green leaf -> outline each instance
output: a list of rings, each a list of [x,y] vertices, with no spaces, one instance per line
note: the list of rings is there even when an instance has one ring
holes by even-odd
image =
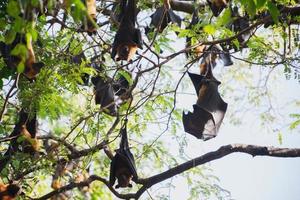
[[[241,2],[244,6],[247,11],[252,18],[256,13],[256,6],[254,1],[252,0],[241,0]]]
[[[229,24],[232,20],[231,15],[231,11],[230,9],[226,9],[223,13],[222,16],[218,17],[217,23],[216,21],[217,26],[223,26]]]
[[[267,0],[256,0],[256,8],[259,9],[261,8],[266,4]]]
[[[282,133],[280,131],[278,134],[278,140],[280,145],[282,145],[283,138],[282,137]]]
[[[129,85],[132,85],[133,81],[131,76],[127,71],[123,70],[122,70],[118,72],[120,73],[119,74],[125,78],[129,83]]]
[[[15,18],[19,16],[20,12],[19,6],[17,2],[12,0],[10,0],[8,3],[7,8],[7,12],[10,16],[15,17]]]
[[[24,62],[21,61],[17,66],[17,72],[20,73],[24,72],[25,68],[25,66]]]
[[[10,44],[14,41],[16,36],[16,32],[14,30],[10,29],[5,36],[5,42],[6,44]]]
[[[278,24],[279,19],[278,21],[278,18],[280,14],[280,12],[276,6],[276,5],[269,1],[267,5],[270,13],[272,17],[272,18],[276,24],[277,22]]]
[[[206,25],[205,27],[204,25],[203,31],[206,33],[211,35],[215,33],[216,31],[215,27],[212,25]]]

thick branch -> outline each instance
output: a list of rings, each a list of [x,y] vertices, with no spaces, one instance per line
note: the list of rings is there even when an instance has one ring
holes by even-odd
[[[107,180],[95,175],[91,175],[88,180],[78,183],[71,183],[63,187],[58,190],[55,190],[41,197],[36,199],[40,200],[47,199],[53,196],[66,191],[71,190],[78,187],[87,186],[94,181],[99,181],[105,184],[110,190],[115,195],[119,198],[124,199],[139,199],[140,197],[146,190],[154,185],[172,177],[180,174],[188,170],[211,161],[219,159],[228,155],[232,153],[239,152],[249,154],[253,156],[261,156],[280,157],[285,158],[300,157],[300,148],[280,148],[260,146],[255,145],[235,144],[220,147],[218,150],[211,152],[205,154],[201,156],[189,161],[179,165],[166,171],[148,178],[142,179],[138,179],[136,182],[143,185],[136,193],[122,194],[118,193],[109,183]]]
[[[157,175],[150,177],[146,179],[141,179],[136,182],[144,185],[137,193],[137,197],[140,197],[143,193],[147,189],[156,184],[186,171],[197,166],[202,165],[208,162],[219,159],[232,153],[238,152],[245,153],[249,154],[253,156],[262,156],[281,157],[285,158],[290,157],[300,157],[300,148],[294,149],[286,148],[282,148],[268,147],[252,145],[236,144],[221,146],[218,150],[208,153],[189,161],[177,166]]]

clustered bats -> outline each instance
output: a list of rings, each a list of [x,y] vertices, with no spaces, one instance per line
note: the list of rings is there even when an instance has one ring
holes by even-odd
[[[156,11],[149,17],[151,17],[151,21],[150,26],[156,27],[155,28],[159,31],[157,32],[162,33],[164,29],[168,26],[169,23],[172,23],[177,24],[180,28],[181,24],[181,18],[177,15],[175,14],[170,5],[170,4],[169,0],[164,0],[164,5],[156,9]],[[145,31],[147,33],[153,30],[151,28],[147,27]]]
[[[116,153],[111,162],[109,183],[112,187],[115,183],[116,179],[118,180],[118,185],[117,183],[116,188],[132,187],[131,180],[136,180],[138,177],[136,170],[135,161],[133,155],[130,150],[129,147],[127,135],[126,125],[120,131],[121,135],[121,139],[120,146]]]
[[[36,62],[36,60],[32,44],[32,38],[25,40],[24,35],[17,34],[17,35],[14,41],[10,44],[4,44],[6,43],[0,41],[0,48],[1,54],[5,63],[7,67],[11,68],[15,70],[20,63],[24,63],[25,67],[23,74],[29,79],[33,79],[40,71],[40,70],[44,65],[44,63],[40,62]],[[20,56],[22,55],[12,55],[12,51],[16,48],[20,48],[19,44],[21,44],[25,45],[26,49],[27,50],[26,55]],[[24,58],[25,56],[25,60],[23,60]]]
[[[122,0],[121,3],[121,22],[118,30],[115,36],[114,41],[112,46],[112,50],[111,57],[117,61],[123,60],[127,61],[131,61],[136,52],[138,48],[142,49],[142,39],[140,30],[137,28],[135,28],[136,18],[136,5],[135,0]]]
[[[6,184],[0,183],[0,200],[15,200],[20,193],[21,192],[21,188],[16,184],[10,183],[12,184]]]

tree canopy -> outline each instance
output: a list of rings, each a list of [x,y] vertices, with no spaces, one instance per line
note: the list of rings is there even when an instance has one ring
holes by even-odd
[[[210,140],[222,133],[222,119],[236,126],[242,123],[235,111],[253,110],[261,105],[260,99],[264,96],[269,100],[267,84],[271,72],[279,67],[287,79],[300,80],[299,65],[299,43],[300,3],[294,0],[209,0],[205,1],[189,0],[167,0],[161,1],[127,0],[4,0],[0,2],[0,48],[1,52],[0,65],[0,146],[0,199],[10,195],[8,187],[15,184],[22,188],[17,194],[19,199],[112,199],[116,196],[121,199],[141,199],[152,198],[148,191],[151,187],[177,175],[183,175],[192,186],[194,175],[201,180],[190,190],[190,199],[209,198],[222,199],[224,190],[216,184],[217,179],[210,175],[204,164],[236,152],[246,153],[253,156],[300,157],[300,149],[280,148],[242,144],[225,144],[216,150],[192,159],[184,155],[184,150],[188,143],[184,131],[195,136],[193,140]],[[119,153],[120,143],[127,135],[128,139],[127,157],[130,150],[135,161],[137,177],[133,175],[130,188],[115,188],[110,179],[111,163]],[[257,87],[245,79],[253,71],[252,66],[260,66],[268,71],[260,77],[263,83]],[[271,112],[273,107],[270,101],[267,110],[258,117],[262,123],[272,123],[277,115]],[[290,114],[288,125],[291,130],[298,130],[300,122],[300,113],[296,111]],[[195,80],[188,80],[191,71],[196,72],[197,81],[195,94],[186,94],[187,89],[192,88]],[[179,102],[179,96],[199,98],[194,107],[186,101]],[[229,105],[234,111],[227,113],[227,98],[235,98],[237,105]],[[243,99],[235,96],[234,83],[247,98]],[[185,116],[192,116],[189,126],[184,126]],[[237,106],[239,102],[245,101],[251,106]],[[278,129],[279,143],[283,136]],[[187,115],[182,110],[193,110]],[[178,151],[181,156],[177,157],[173,151]],[[169,199],[162,194],[159,199]],[[292,102],[299,107],[299,100]],[[247,86],[237,85],[244,81]]]

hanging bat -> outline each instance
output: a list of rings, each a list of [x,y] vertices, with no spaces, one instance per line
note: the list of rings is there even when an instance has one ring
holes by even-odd
[[[238,33],[244,30],[250,26],[249,17],[247,14],[244,16],[242,16],[239,14],[238,7],[235,6],[232,10],[232,18],[234,19],[232,23],[229,26],[229,27],[233,32]],[[249,40],[250,36],[250,31],[245,33],[244,33],[238,36],[237,38],[240,44],[241,49],[242,48],[246,47],[246,42]],[[237,49],[234,45],[235,49],[236,51]]]
[[[76,65],[81,65],[82,62],[86,61],[86,57],[84,53],[85,52],[82,52],[78,54],[73,56],[71,59],[71,63],[78,64]],[[86,73],[83,73],[81,76],[82,83],[79,84],[86,86],[89,84],[89,79],[90,75]]]
[[[96,76],[91,78],[91,80],[94,85],[95,99],[95,105],[100,104],[103,109],[104,107],[104,112],[112,116],[116,116],[117,112],[117,107],[115,103],[115,96],[114,92],[113,87],[109,80],[105,80],[100,76]]]
[[[169,23],[173,23],[179,25],[177,26],[181,27],[181,18],[177,15],[175,14],[170,5],[170,4],[169,0],[164,0],[164,6],[157,8],[155,12],[150,16],[151,18],[150,27],[151,25],[157,29],[159,33],[162,33],[164,29],[168,26]],[[152,31],[151,28],[148,27],[147,31],[146,29],[146,34],[151,31]]]
[[[230,54],[219,47],[215,45],[213,45],[209,47],[206,47],[205,51],[202,57],[202,59],[200,65],[200,74],[206,76],[206,78],[212,78],[212,70],[216,65],[216,61],[218,58],[223,62],[224,66],[229,66],[233,64]],[[207,76],[205,75],[208,74]]]
[[[130,151],[128,142],[127,133],[126,127],[125,127],[121,129],[121,139],[120,146],[116,153],[111,162],[110,173],[110,177],[109,182],[112,187],[115,183],[116,179],[118,180],[118,185],[117,183],[116,188],[132,187],[131,180],[135,180],[138,178],[136,170],[135,161],[133,155]]]
[[[15,138],[11,140],[10,150],[11,148],[12,152],[17,152],[17,151],[34,155],[37,153],[42,153],[39,150],[41,145],[36,136],[37,130],[37,124],[36,113],[33,114],[33,116],[30,116],[28,112],[26,112],[23,108],[19,113],[19,120],[16,124],[13,131],[10,135],[10,137],[14,137]]]
[[[136,5],[135,0],[122,0],[121,3],[121,15],[122,17],[120,25],[115,37],[112,46],[112,50],[111,57],[117,61],[123,60],[130,61],[131,61],[136,52],[138,48],[142,49],[142,40],[141,33],[139,29],[135,28],[136,16]]]
[[[21,192],[21,188],[18,185],[14,184],[6,184],[0,183],[0,200],[15,200],[20,193]]]
[[[227,109],[227,103],[224,102],[220,95],[218,91],[218,85],[221,83],[215,79],[209,79],[204,76],[190,73],[188,73],[192,81],[196,91],[198,98],[197,103],[193,106],[194,110],[193,113],[189,112],[187,114],[183,113],[183,123],[185,132],[189,133],[193,135],[199,139],[208,140],[216,136],[225,114]]]
[[[85,2],[87,10],[87,15],[88,13],[86,24],[85,22],[84,29],[87,31],[88,35],[96,34],[97,30],[96,25],[97,20],[96,15],[97,14],[96,9],[96,0],[85,0]]]
[[[207,2],[210,7],[212,11],[214,16],[216,17],[219,16],[219,15],[223,10],[224,9],[227,7],[229,0],[207,0]]]
[[[34,51],[32,46],[32,42],[31,37],[27,42],[21,35],[17,35],[15,39],[12,44],[5,44],[4,42],[0,42],[0,48],[1,54],[6,65],[12,69],[16,69],[18,65],[22,62],[22,58],[19,56],[11,55],[11,51],[20,43],[20,44],[24,44],[26,46],[27,52],[26,58],[24,63],[25,67],[25,69],[23,73],[28,79],[34,79],[36,75],[40,72],[40,70],[44,65],[44,63],[40,62],[36,62]]]
[[[124,101],[130,98],[131,98],[131,94],[128,92],[130,85],[128,81],[124,76],[123,74],[119,73],[118,76],[117,80],[114,82],[113,87],[114,91],[116,96],[120,97],[121,100]],[[125,73],[127,73],[131,78],[131,76],[130,72],[126,71],[122,71]]]

